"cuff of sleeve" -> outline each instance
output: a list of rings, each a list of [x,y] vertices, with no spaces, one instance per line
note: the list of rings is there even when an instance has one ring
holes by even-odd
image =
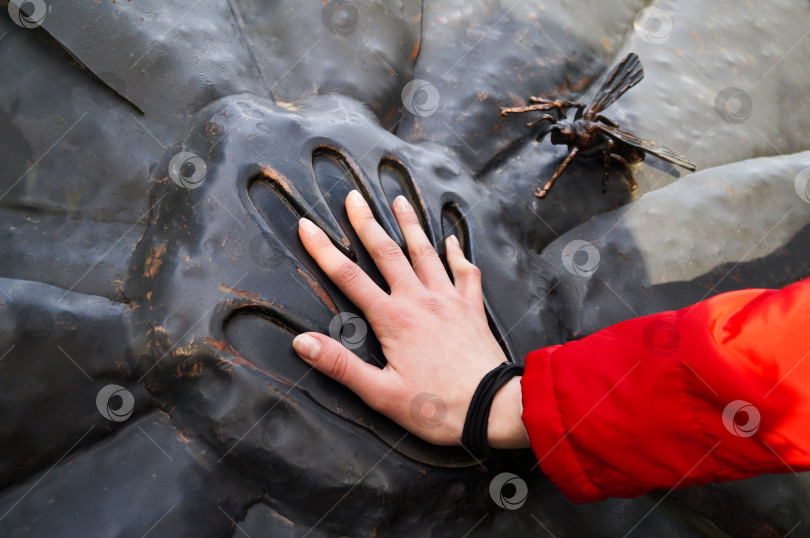
[[[572,503],[579,504],[602,500],[608,497],[590,479],[581,465],[569,438],[557,397],[552,364],[553,353],[561,346],[557,345],[535,350],[526,355],[525,369],[521,382],[523,410],[522,419],[526,428],[532,449],[543,472]]]

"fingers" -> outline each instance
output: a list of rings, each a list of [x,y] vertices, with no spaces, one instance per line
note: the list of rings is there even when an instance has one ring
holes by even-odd
[[[386,401],[394,400],[390,384],[385,382],[385,374],[382,370],[365,362],[337,341],[323,334],[312,332],[299,334],[293,341],[293,346],[296,352],[309,364],[329,377],[342,384],[354,392],[373,408],[378,409],[385,406]]]
[[[453,275],[455,286],[459,293],[463,297],[469,302],[479,307],[482,314],[484,313],[481,278],[481,271],[473,264],[467,260],[460,246],[457,238],[453,235],[446,238],[446,247],[448,264]]]
[[[346,207],[351,224],[387,282],[392,292],[396,289],[416,288],[421,285],[411,265],[400,248],[374,218],[372,211],[360,193],[353,189],[346,198]]]
[[[414,270],[420,281],[427,287],[433,290],[452,289],[452,284],[436,251],[428,239],[413,208],[404,196],[399,195],[395,200],[393,206],[396,218],[405,240]]]
[[[313,223],[305,218],[299,220],[299,235],[303,244],[308,252],[326,274],[341,290],[350,300],[366,313],[376,305],[390,298],[359,266],[350,260],[334,246],[325,233]]]

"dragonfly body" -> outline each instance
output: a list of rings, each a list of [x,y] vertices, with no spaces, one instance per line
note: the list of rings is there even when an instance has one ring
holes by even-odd
[[[570,153],[574,146],[580,148],[579,155],[585,157],[597,155],[612,147],[612,151],[625,159],[628,163],[633,164],[640,162],[644,159],[644,152],[630,145],[612,138],[603,132],[595,122],[580,118],[573,121],[563,117],[554,124],[556,128],[550,129],[550,140],[553,145],[567,145]]]

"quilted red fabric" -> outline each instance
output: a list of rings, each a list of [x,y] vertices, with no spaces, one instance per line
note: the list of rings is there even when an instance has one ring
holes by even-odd
[[[522,382],[524,411],[522,416],[541,469],[573,503],[586,503],[612,497],[635,497],[657,488],[673,489],[692,485],[746,478],[758,474],[810,470],[810,339],[810,278],[778,290],[752,289],[725,293],[685,308],[624,321],[577,341],[529,352]]]

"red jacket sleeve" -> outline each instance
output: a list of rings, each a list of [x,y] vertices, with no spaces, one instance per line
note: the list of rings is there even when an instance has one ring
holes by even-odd
[[[523,420],[541,469],[573,503],[585,503],[612,497],[635,497],[657,488],[672,488],[744,478],[763,473],[810,471],[810,329],[810,278],[779,290],[755,289],[725,293],[683,309],[627,320],[582,339],[529,352],[522,381]]]

